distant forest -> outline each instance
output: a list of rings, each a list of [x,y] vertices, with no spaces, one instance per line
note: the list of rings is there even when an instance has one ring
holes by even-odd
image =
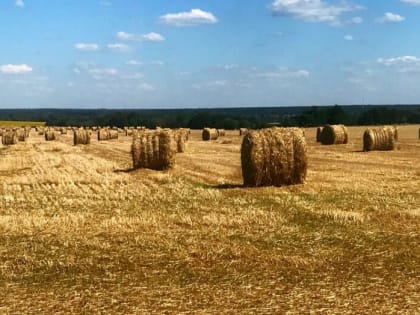
[[[271,126],[299,126],[303,127],[318,126],[328,124],[363,125],[401,124],[420,123],[420,105],[355,106],[336,106],[288,107],[266,108],[228,108],[206,109],[173,109],[161,110],[155,109],[121,110],[91,109],[87,110],[83,109],[4,109],[0,110],[0,120],[33,121],[42,121],[51,126],[145,126],[149,128],[155,128],[156,126],[173,128],[184,127],[199,129],[206,127],[233,129],[244,127],[256,129]]]

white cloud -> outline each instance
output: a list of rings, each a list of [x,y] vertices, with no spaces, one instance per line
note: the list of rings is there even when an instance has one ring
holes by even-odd
[[[387,58],[381,58],[377,59],[377,63],[388,67],[391,67],[397,71],[401,73],[409,73],[420,72],[420,58],[414,56],[406,55],[408,56],[403,56],[391,58],[385,59]]]
[[[86,51],[98,51],[100,49],[99,45],[92,43],[77,43],[75,46],[75,47],[77,50]]]
[[[156,61],[152,61],[151,64],[157,66],[164,66],[165,64],[164,62],[159,60],[154,60]]]
[[[102,6],[110,6],[113,4],[109,1],[101,1],[98,3]]]
[[[363,23],[363,19],[360,17],[354,17],[350,20],[350,24],[359,24]]]
[[[153,32],[152,32],[145,34],[136,34],[128,33],[121,31],[116,34],[117,38],[121,40],[131,41],[146,42],[161,42],[165,40],[165,37],[157,33]]]
[[[89,73],[97,75],[114,75],[118,74],[118,70],[117,70],[113,68],[91,68],[93,69],[89,69]]]
[[[420,5],[420,0],[400,0],[400,2],[411,5]]]
[[[193,9],[188,12],[170,13],[160,16],[159,21],[162,23],[175,26],[192,26],[202,24],[214,24],[218,22],[218,20],[211,12],[207,12],[200,9]]]
[[[118,43],[112,43],[114,44],[109,44],[107,45],[108,49],[115,50],[113,51],[125,52],[129,50],[129,46],[124,44]]]
[[[32,72],[33,70],[31,67],[25,64],[16,65],[10,64],[6,64],[8,65],[4,65],[0,66],[0,72],[6,74],[19,74]]]
[[[25,4],[23,0],[16,0],[15,3],[16,6],[19,7],[25,7]]]
[[[273,78],[306,78],[310,76],[310,75],[309,71],[305,70],[299,70],[293,71],[286,68],[280,68],[269,71],[261,71],[256,74],[257,76],[270,79]]]
[[[344,2],[338,5],[331,5],[321,0],[274,0],[271,5],[271,9],[274,14],[280,16],[289,16],[308,22],[325,22],[333,25],[337,25],[341,24],[340,17],[345,13],[356,11],[362,9],[362,6],[348,4]]]
[[[405,20],[405,17],[404,17],[400,15],[389,12],[388,12],[384,14],[385,15],[374,20],[378,23],[394,23],[401,22]]]
[[[153,91],[157,89],[152,85],[147,83],[143,83],[139,85],[139,87],[141,90],[148,91]]]
[[[130,60],[126,62],[126,65],[130,65],[135,66],[142,65],[142,62],[141,62],[137,60]]]
[[[353,39],[354,39],[352,35],[345,35],[344,38],[346,41],[353,41]]]

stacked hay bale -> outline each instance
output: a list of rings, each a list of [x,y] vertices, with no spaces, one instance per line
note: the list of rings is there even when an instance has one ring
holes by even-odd
[[[387,127],[380,128],[369,128],[364,132],[363,137],[363,151],[382,150],[380,151],[389,150],[395,150],[395,130],[391,128]]]
[[[45,133],[45,140],[47,141],[51,141],[56,140],[55,134],[54,130],[50,129],[52,130],[47,130]]]
[[[74,131],[74,145],[85,145],[90,144],[91,136],[90,138],[90,133],[89,131],[82,128],[80,128]]]
[[[239,135],[242,136],[246,135],[247,134],[249,130],[246,128],[240,128],[239,131]]]
[[[318,127],[316,133],[316,142],[319,142],[317,143],[321,142],[321,135],[323,127]]]
[[[241,157],[242,173],[245,186],[253,187],[264,186],[277,186],[299,184],[304,183],[307,172],[307,153],[306,142],[303,130],[298,128],[271,128],[257,131],[251,131],[244,137],[241,148]]]
[[[347,128],[343,125],[327,125],[322,128],[322,130],[320,134],[320,142],[324,145],[343,144],[347,144],[348,142],[348,132]]]
[[[218,137],[221,137],[226,135],[226,133],[224,129],[217,129]]]
[[[212,128],[204,128],[202,134],[202,139],[203,141],[216,140],[218,139],[218,133],[216,129]]]
[[[172,133],[169,131],[163,130],[161,131],[145,131],[137,133],[137,137],[133,137],[133,141],[131,150],[133,162],[133,166],[135,169],[140,168],[147,168],[157,170],[164,170],[173,167],[175,163],[176,148]]]
[[[17,144],[18,140],[17,133],[14,131],[4,131],[2,137],[2,144],[5,145],[13,145]]]

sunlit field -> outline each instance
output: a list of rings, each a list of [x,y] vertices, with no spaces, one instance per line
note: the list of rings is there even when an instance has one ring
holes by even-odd
[[[73,146],[73,132],[59,136],[56,141],[47,142],[33,130],[27,141],[0,150],[0,314],[84,313],[157,314],[167,313],[186,314],[253,314],[420,314],[420,153],[419,126],[399,126],[398,150],[362,152],[362,135],[366,127],[349,127],[350,141],[347,145],[323,146],[315,142],[315,128],[306,129],[309,165],[306,184],[287,187],[243,188],[240,161],[241,138],[238,131],[229,131],[217,141],[205,142],[201,140],[201,131],[193,130],[185,153],[177,153],[175,166],[171,171],[133,170],[130,152],[131,138],[121,134],[118,140],[98,142],[94,135],[89,146]]]

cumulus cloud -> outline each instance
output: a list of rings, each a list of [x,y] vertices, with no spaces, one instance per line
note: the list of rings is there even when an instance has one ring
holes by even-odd
[[[193,9],[188,12],[170,13],[160,16],[159,21],[164,24],[176,26],[192,26],[202,24],[214,24],[218,22],[218,20],[211,12],[207,12],[200,9]]]
[[[400,0],[400,2],[411,5],[420,5],[420,0]]]
[[[148,91],[153,91],[157,89],[152,85],[147,83],[143,83],[139,85],[139,87],[141,90]]]
[[[148,33],[144,34],[136,34],[128,33],[121,31],[116,34],[117,38],[121,40],[131,41],[146,42],[161,42],[165,40],[165,37],[160,34],[153,32]]]
[[[420,70],[420,58],[419,58],[415,56],[406,55],[406,56],[395,57],[391,58],[379,58],[377,59],[377,63],[388,67],[391,67],[401,73],[419,72]]]
[[[346,41],[353,41],[353,39],[354,39],[352,35],[345,35],[344,38]]]
[[[16,0],[15,3],[16,6],[19,7],[25,7],[25,4],[23,0]]]
[[[140,61],[136,60],[130,60],[126,62],[126,65],[130,65],[135,66],[142,65],[142,63]]]
[[[109,44],[107,45],[108,49],[115,51],[121,52],[125,52],[129,50],[129,46],[124,44],[118,43],[112,43],[114,44]]]
[[[78,43],[74,45],[77,50],[86,51],[98,51],[100,49],[99,45],[92,43]]]
[[[4,65],[0,66],[0,72],[6,74],[16,74],[29,73],[33,71],[33,69],[29,66],[25,64],[16,65],[12,64],[6,64],[8,65]]]
[[[396,23],[404,21],[406,19],[402,16],[394,13],[388,12],[384,14],[385,15],[374,20],[378,23]]]
[[[274,15],[291,17],[302,20],[306,22],[323,22],[335,25],[341,25],[340,18],[343,14],[356,11],[362,9],[362,6],[354,5],[343,2],[337,5],[331,5],[324,1],[320,0],[274,0],[270,6]],[[361,21],[360,19],[355,21]]]

